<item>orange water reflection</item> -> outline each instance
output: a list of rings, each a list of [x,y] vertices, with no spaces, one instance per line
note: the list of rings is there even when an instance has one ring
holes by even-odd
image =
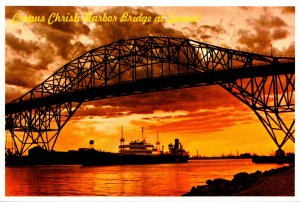
[[[283,166],[274,164],[253,164],[250,159],[244,159],[240,160],[195,160],[185,164],[136,165],[116,166],[89,167],[76,166],[41,166],[19,167],[6,167],[6,196],[69,196],[117,196],[179,196],[189,191],[192,186],[196,186],[205,183],[207,179],[223,178],[228,179],[232,179],[233,175],[239,172],[246,172],[251,173],[259,170],[263,171]]]

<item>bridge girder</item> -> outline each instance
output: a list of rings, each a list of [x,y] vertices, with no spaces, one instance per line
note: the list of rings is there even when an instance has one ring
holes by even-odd
[[[291,57],[277,57],[219,47],[185,38],[149,36],[138,38],[120,40],[89,51],[60,68],[43,82],[24,95],[6,105],[6,129],[10,131],[18,154],[21,155],[33,145],[39,145],[48,150],[52,150],[60,132],[63,127],[83,102],[117,96],[176,88],[191,87],[206,85],[220,85],[251,108],[265,127],[271,137],[280,149],[288,139],[294,140],[294,121],[292,126],[286,126],[281,114],[294,111],[294,83],[295,59]],[[278,142],[274,130],[282,130],[285,135],[283,141]],[[274,102],[270,102],[270,97],[274,97]]]

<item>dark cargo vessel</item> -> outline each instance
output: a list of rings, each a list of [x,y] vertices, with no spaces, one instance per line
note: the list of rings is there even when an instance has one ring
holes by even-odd
[[[28,156],[15,156],[8,153],[6,156],[6,165],[12,166],[31,165],[68,165],[72,164],[89,165],[114,165],[137,164],[148,164],[171,163],[183,163],[187,162],[189,158],[189,154],[184,150],[182,145],[179,141],[179,139],[175,139],[175,144],[169,144],[168,152],[159,151],[158,147],[156,148],[152,145],[146,142],[145,140],[141,141],[131,141],[129,145],[124,145],[124,138],[121,138],[121,144],[119,147],[119,153],[115,153],[100,151],[96,150],[91,146],[91,148],[81,148],[77,150],[71,150],[67,152],[61,152],[53,151],[49,152],[37,146],[29,150]],[[92,146],[93,141],[89,141]],[[159,144],[157,140],[157,147]]]

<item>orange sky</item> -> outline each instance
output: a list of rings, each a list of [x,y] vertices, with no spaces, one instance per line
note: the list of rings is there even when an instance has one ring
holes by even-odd
[[[6,103],[18,97],[40,83],[61,66],[85,52],[91,49],[116,40],[120,38],[144,35],[184,35],[190,38],[232,48],[270,53],[271,43],[275,54],[294,55],[295,19],[295,10],[290,7],[125,7],[121,8],[115,7],[45,7],[6,7]],[[124,126],[124,134],[127,141],[141,138],[141,126],[145,128],[146,140],[155,144],[156,138],[156,131],[159,131],[159,140],[165,147],[176,138],[180,139],[186,149],[194,156],[198,150],[200,155],[211,155],[232,154],[248,152],[268,155],[277,149],[275,145],[259,121],[251,110],[223,89],[217,86],[202,87],[170,91],[110,99],[94,102],[85,103],[63,129],[56,144],[55,150],[77,149],[79,147],[87,147],[90,139],[95,139],[95,148],[110,151],[117,151],[120,135],[120,127]],[[18,11],[24,16],[47,16],[54,12],[63,14],[91,12],[95,14],[111,13],[116,15],[125,12],[143,13],[152,16],[162,15],[167,16],[171,13],[184,16],[200,15],[198,23],[150,23],[143,25],[136,23],[55,23],[51,25],[44,23],[22,23],[12,24],[12,18]],[[294,152],[294,144],[289,140],[283,149],[287,152]]]

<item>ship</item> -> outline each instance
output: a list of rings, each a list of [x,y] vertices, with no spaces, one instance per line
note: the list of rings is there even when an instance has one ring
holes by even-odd
[[[183,147],[178,138],[175,139],[174,146],[171,142],[168,146],[168,151],[164,152],[165,151],[159,149],[160,143],[158,140],[158,133],[157,136],[156,147],[152,144],[148,143],[144,137],[143,139],[143,127],[142,130],[142,140],[136,140],[132,141],[128,144],[125,144],[125,139],[123,136],[123,129],[122,131],[122,135],[120,139],[119,152],[117,153],[109,153],[109,154],[101,152],[94,150],[88,150],[84,159],[83,165],[120,165],[143,164],[151,164],[174,163],[184,163],[188,162],[189,157],[189,153],[184,150]]]
[[[183,147],[178,138],[175,139],[174,146],[171,142],[168,146],[168,151],[159,148],[160,144],[158,140],[158,133],[157,136],[156,146],[149,143],[142,136],[142,140],[136,140],[132,141],[128,144],[125,144],[125,139],[123,136],[123,129],[122,131],[122,135],[120,139],[119,151],[116,153],[103,151],[94,149],[94,140],[89,141],[90,148],[80,148],[77,150],[70,150],[66,152],[60,151],[48,151],[38,146],[30,149],[27,156],[15,156],[10,154],[6,154],[5,159],[6,166],[40,165],[72,165],[77,164],[85,166],[115,165],[149,164],[176,163],[187,163],[189,158],[189,153],[184,150]]]

